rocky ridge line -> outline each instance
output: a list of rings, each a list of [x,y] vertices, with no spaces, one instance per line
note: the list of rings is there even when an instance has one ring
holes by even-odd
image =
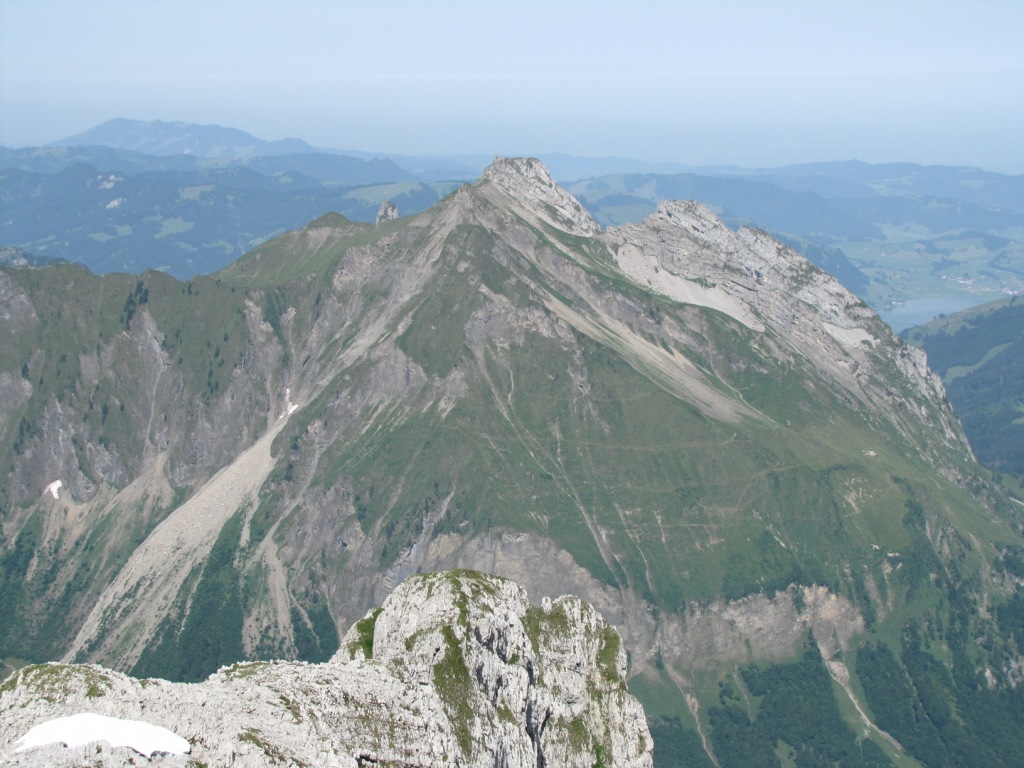
[[[94,765],[121,766],[140,758],[126,747],[95,744],[72,751],[56,744],[16,753],[18,739],[39,723],[84,711],[149,723],[169,729],[191,743],[191,754],[153,758],[160,765],[262,766],[272,763],[352,767],[371,764],[413,766],[591,766],[598,763],[629,768],[651,767],[653,744],[640,703],[625,689],[626,660],[619,636],[589,605],[570,595],[531,608],[524,589],[510,581],[474,572],[456,571],[410,577],[382,605],[349,630],[337,655],[329,663],[257,662],[227,666],[200,684],[175,684],[160,680],[137,680],[98,666],[43,664],[21,670],[0,686],[0,763],[9,766],[78,766],[85,755]]]
[[[922,421],[944,433],[947,445],[960,452],[968,447],[956,426],[940,379],[928,370],[925,355],[901,342],[877,314],[833,277],[760,230],[744,228],[734,232],[703,205],[694,201],[665,201],[644,222],[609,229],[602,236],[609,241],[619,267],[634,281],[674,300],[705,306],[723,312],[755,332],[770,331],[791,357],[804,358],[868,408],[883,402],[909,439],[914,440]]]
[[[512,158],[498,157],[484,171],[478,184],[489,182],[503,191],[514,208],[520,212],[529,214],[528,219],[538,217],[560,230],[579,236],[594,236],[602,229],[577,199],[556,183],[542,162],[534,158]]]

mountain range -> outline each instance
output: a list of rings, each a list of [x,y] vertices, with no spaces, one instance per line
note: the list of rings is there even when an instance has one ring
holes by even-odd
[[[213,275],[180,281],[162,272],[97,276],[74,264],[0,269],[0,458],[3,520],[0,655],[99,663],[139,676],[195,682],[240,659],[298,658],[321,663],[339,650],[339,634],[416,572],[465,567],[516,579],[536,601],[572,592],[592,603],[623,637],[630,689],[647,708],[657,765],[1020,765],[1024,719],[1020,681],[1024,618],[1022,513],[974,459],[937,376],[860,298],[791,249],[756,228],[732,229],[698,202],[664,201],[644,221],[606,228],[535,159],[497,159],[473,184],[463,184],[420,213],[368,224],[331,213],[265,243]]]
[[[378,205],[389,199],[406,215],[423,211],[461,183],[475,179],[491,159],[473,156],[431,157],[318,149],[296,139],[270,143],[235,129],[177,123],[114,120],[49,147],[0,150],[0,214],[4,223],[4,243],[42,258],[73,260],[101,273],[157,268],[184,279],[217,271],[260,243],[332,210],[360,221],[373,221]],[[541,158],[603,226],[638,222],[666,199],[701,199],[732,227],[759,227],[796,249],[878,310],[897,330],[1024,289],[1024,178],[965,168],[836,162],[768,169],[706,168],[614,158],[583,158],[552,153]]]
[[[270,141],[259,139],[241,130],[213,125],[202,126],[180,122],[142,121],[115,118],[86,131],[51,144],[55,147],[80,146],[97,146],[112,147],[154,156],[175,156],[182,155],[206,158],[230,159],[316,153],[316,149],[301,139],[288,139]]]

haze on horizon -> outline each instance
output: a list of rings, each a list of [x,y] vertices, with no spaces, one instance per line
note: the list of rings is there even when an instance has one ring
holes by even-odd
[[[297,137],[321,147],[412,154],[537,154],[561,152],[582,156],[618,156],[683,163],[758,166],[845,159],[976,166],[1005,173],[1024,173],[1024,45],[1024,4],[1017,0],[827,3],[801,0],[696,2],[535,2],[354,3],[307,0],[296,2],[74,2],[68,0],[2,1],[0,5],[0,144],[11,147],[38,145],[69,137],[114,117],[225,125],[268,139]]]

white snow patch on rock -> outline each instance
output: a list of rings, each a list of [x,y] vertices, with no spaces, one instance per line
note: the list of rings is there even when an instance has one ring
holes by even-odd
[[[44,490],[44,495],[48,493],[52,494],[52,495],[55,500],[59,499],[59,494],[62,487],[62,481],[58,479],[47,486]]]
[[[291,415],[293,413],[298,409],[297,405],[292,403],[290,399],[290,388],[286,388],[285,393],[285,411],[280,418],[284,418]]]
[[[178,755],[190,753],[191,749],[189,742],[165,728],[141,721],[120,719],[92,713],[79,713],[74,715],[53,719],[35,726],[17,742],[16,752],[60,742],[71,749],[100,741],[108,742],[112,747],[127,747],[147,757],[157,753]]]

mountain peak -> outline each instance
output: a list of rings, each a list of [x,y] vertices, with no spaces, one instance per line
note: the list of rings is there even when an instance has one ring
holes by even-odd
[[[495,158],[482,174],[482,179],[488,179],[500,182],[515,178],[524,178],[548,187],[553,187],[557,185],[544,163],[537,158],[529,157],[499,157]]]
[[[576,235],[590,236],[599,232],[601,228],[579,201],[556,183],[543,163],[535,158],[519,158],[497,157],[483,172],[479,184],[486,189],[488,185],[499,188],[522,214],[528,212],[560,230]]]
[[[102,146],[160,156],[189,155],[197,157],[231,159],[313,152],[314,148],[300,139],[287,139],[267,141],[240,130],[216,125],[200,125],[181,122],[148,121],[114,118],[86,131],[53,143],[47,146]]]

